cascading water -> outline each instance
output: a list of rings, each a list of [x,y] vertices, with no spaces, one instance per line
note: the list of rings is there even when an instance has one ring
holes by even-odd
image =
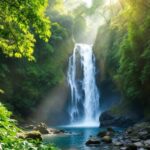
[[[96,72],[95,63],[95,58],[92,50],[92,46],[91,45],[83,44],[76,44],[72,55],[69,59],[68,74],[68,82],[70,87],[71,95],[71,101],[69,106],[69,110],[71,125],[82,126],[98,126],[99,124],[100,105],[99,104],[99,94],[95,79]]]

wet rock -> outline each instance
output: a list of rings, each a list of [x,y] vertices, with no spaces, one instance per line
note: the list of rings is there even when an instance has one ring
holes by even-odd
[[[115,132],[115,131],[112,127],[108,127],[106,131],[101,131],[96,135],[100,137],[109,136],[114,136]]]
[[[101,137],[102,144],[101,142],[102,150],[103,148],[104,150],[106,146],[107,147],[106,149],[108,150],[119,150],[117,149],[124,150],[150,150],[150,123],[148,122],[143,122],[141,123],[135,124],[134,126],[130,127],[125,130],[121,132],[114,132],[110,130],[112,129],[108,129],[104,132],[105,131],[99,133],[99,137]],[[113,134],[109,134],[112,133],[114,133]],[[114,136],[112,135],[114,134]],[[111,143],[113,144],[110,144]]]
[[[133,144],[131,143],[133,142],[129,139],[125,139],[127,140],[124,140],[124,144],[127,145]]]
[[[135,142],[134,145],[139,148],[143,147],[143,143],[141,142]]]
[[[137,150],[147,150],[144,148],[140,148]]]
[[[127,150],[127,147],[121,147],[120,150]]]
[[[114,141],[113,144],[115,146],[122,146],[123,144],[123,143],[118,141]]]
[[[40,132],[42,134],[49,134],[49,130],[46,124],[45,123],[41,123],[35,127],[34,126],[34,130],[36,130]]]
[[[133,144],[129,144],[128,146],[127,144],[127,150],[137,150],[137,146]]]
[[[139,142],[141,140],[137,138],[134,138],[130,140],[133,142]]]
[[[104,136],[103,138],[102,136],[102,141],[106,143],[112,143],[112,138],[109,136]]]
[[[146,131],[142,131],[138,133],[138,134],[141,139],[148,139],[146,138],[150,137],[149,133]]]
[[[136,119],[128,117],[129,116],[118,116],[111,113],[111,111],[105,111],[107,112],[103,112],[100,117],[101,128],[102,127],[112,126],[123,127],[127,127],[134,124],[136,121]]]
[[[131,129],[133,128],[128,128],[126,132],[127,134],[131,134],[133,130]]]
[[[100,139],[92,137],[92,138],[89,139],[86,143],[87,147],[88,146],[100,145]]]
[[[38,140],[42,140],[42,136],[40,132],[38,131],[32,131],[28,132],[25,132],[19,133],[18,132],[17,137],[24,139],[31,139]]]
[[[148,139],[144,141],[144,144],[145,146],[150,148],[150,139]]]

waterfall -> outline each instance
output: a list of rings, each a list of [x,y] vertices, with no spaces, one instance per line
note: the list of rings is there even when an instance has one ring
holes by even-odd
[[[98,89],[96,85],[95,75],[96,75],[95,61],[95,57],[92,50],[92,45],[82,44],[76,44],[74,49],[73,52],[72,56],[69,57],[68,74],[68,81],[70,89],[71,95],[69,107],[69,112],[71,125],[84,126],[95,126],[99,125],[100,106],[99,101],[100,96],[99,95]]]

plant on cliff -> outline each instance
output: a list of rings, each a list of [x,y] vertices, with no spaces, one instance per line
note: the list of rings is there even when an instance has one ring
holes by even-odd
[[[148,0],[129,0],[123,1],[123,0],[113,6],[113,10],[118,8],[120,3],[119,13],[115,14],[114,17],[111,17],[111,21],[108,25],[107,23],[100,27],[96,41],[95,47],[97,55],[100,60],[100,63],[102,71],[101,75],[105,77],[104,79],[108,80],[108,78],[114,81],[115,85],[117,85],[121,93],[124,100],[122,102],[124,109],[120,109],[120,111],[130,109],[131,111],[136,110],[136,114],[137,113],[146,117],[150,117],[149,115],[150,101],[149,96],[150,86],[150,78],[149,80],[150,74],[150,4]],[[117,109],[122,108],[121,106]]]
[[[150,74],[150,7],[149,2],[148,0],[144,0],[134,1],[129,0],[124,4],[125,8],[121,11],[121,17],[126,23],[122,29],[127,31],[127,32],[121,42],[119,52],[118,50],[119,60],[119,67],[117,75],[116,74],[117,79],[120,83],[122,91],[124,95],[125,99],[129,101],[131,105],[137,104],[141,109],[142,110],[146,109],[145,110],[149,109],[150,101],[149,102],[150,80],[149,78]],[[120,27],[122,23],[117,22]]]

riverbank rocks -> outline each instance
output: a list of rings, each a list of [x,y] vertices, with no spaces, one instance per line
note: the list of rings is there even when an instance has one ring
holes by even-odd
[[[118,145],[118,146],[122,146],[127,148],[127,150],[139,150],[150,149],[150,132],[149,127],[150,129],[150,123],[146,122],[142,122],[142,123],[135,124],[135,125],[126,129],[122,134],[117,136],[116,141],[122,143],[122,145]],[[122,138],[122,140],[119,139],[120,135]],[[116,145],[115,143],[114,145]]]
[[[50,128],[44,123],[42,122],[36,125],[29,125],[24,128],[28,131],[38,131],[43,135],[47,135],[47,134],[51,135],[62,134],[69,134],[67,132],[61,129],[62,130],[51,128]]]
[[[17,134],[17,136],[18,138],[27,139],[42,140],[42,136],[40,132],[38,131],[31,131],[27,132],[22,132]]]
[[[150,123],[148,122],[140,122],[142,123],[138,123],[121,131],[114,131],[112,127],[112,129],[108,128],[104,131],[100,131],[97,135],[100,141],[100,149],[105,149],[106,146],[107,148],[107,150],[150,150]],[[114,134],[109,134],[112,133]]]
[[[145,147],[149,149],[150,149],[150,139],[146,140],[144,142]]]

